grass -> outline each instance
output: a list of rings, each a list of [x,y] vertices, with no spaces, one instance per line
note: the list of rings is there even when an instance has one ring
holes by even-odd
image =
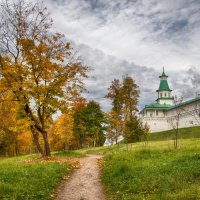
[[[48,200],[53,198],[52,195],[53,192],[58,183],[62,180],[63,176],[70,172],[71,167],[65,163],[55,162],[30,162],[35,157],[31,156],[23,156],[21,157],[17,157],[4,159],[0,160],[0,199],[5,200],[34,200],[38,199],[43,200]]]
[[[63,151],[53,152],[52,155],[58,157],[81,157],[85,156],[85,155],[84,151],[77,151],[65,150],[67,151]]]
[[[111,148],[102,167],[102,180],[104,184],[106,193],[109,199],[118,200],[135,200],[139,199],[152,200],[156,199],[171,200],[195,200],[200,199],[200,139],[186,139],[180,141],[181,148],[177,150],[173,150],[173,141],[168,142],[164,141],[149,142],[149,147],[144,147],[143,143],[138,143],[131,146],[122,145],[121,144],[117,151],[115,148]]]
[[[150,140],[147,147],[141,142],[127,145],[125,144],[114,145],[110,147],[99,147],[74,151],[53,152],[53,156],[60,157],[81,157],[87,154],[105,154],[105,161],[102,165],[102,181],[105,187],[106,193],[109,199],[118,200],[135,200],[139,199],[150,200],[164,199],[177,200],[196,200],[200,199],[200,138],[200,127],[195,127],[187,129],[180,129],[180,134],[182,139],[179,140],[179,149],[174,151],[172,138],[173,132],[169,131],[158,133],[154,133],[150,136]],[[69,164],[61,162],[26,162],[32,160],[37,156],[33,155],[10,158],[0,158],[0,199],[7,200],[33,200],[37,199],[44,200],[54,199],[52,195],[59,182],[70,172],[71,168]]]
[[[195,127],[185,128],[179,129],[179,137],[183,139],[194,138],[200,138],[200,127],[198,126],[199,127]],[[153,141],[157,141],[164,140],[173,139],[174,137],[174,130],[170,130],[168,131],[159,132],[153,133],[151,134],[149,140]]]

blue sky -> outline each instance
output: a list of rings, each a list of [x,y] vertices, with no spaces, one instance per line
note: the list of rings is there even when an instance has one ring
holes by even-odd
[[[92,68],[91,76],[86,82],[86,86],[89,92],[86,96],[90,100],[94,99],[100,102],[104,110],[110,109],[110,105],[109,101],[103,98],[111,82],[115,78],[120,78],[125,74],[130,74],[136,81],[140,87],[141,95],[139,106],[140,108],[156,99],[156,95],[155,91],[158,87],[159,83],[158,75],[162,72],[162,67],[165,66],[166,72],[169,76],[169,83],[175,94],[185,98],[194,97],[199,90],[200,48],[200,1],[196,0],[99,0],[44,0],[45,3],[50,11],[55,24],[55,30],[60,32],[65,33],[66,37],[73,42],[74,48],[82,58],[85,63]]]

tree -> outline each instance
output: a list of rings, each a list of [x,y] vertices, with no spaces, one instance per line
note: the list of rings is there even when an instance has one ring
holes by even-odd
[[[100,106],[97,102],[93,101],[90,101],[87,105],[84,112],[85,114],[85,121],[86,131],[88,138],[93,144],[93,146],[101,146],[103,145],[105,141],[105,137],[103,132],[105,128],[104,127],[105,120],[103,112],[101,110]]]
[[[21,117],[25,120],[29,126],[36,145],[38,150],[42,156],[50,156],[50,151],[47,130],[52,119],[52,115],[66,106],[66,102],[70,102],[74,96],[78,96],[83,90],[82,78],[86,77],[87,67],[83,66],[79,61],[74,59],[73,52],[70,43],[66,42],[65,37],[61,34],[52,32],[52,21],[46,9],[41,4],[37,3],[36,4],[28,3],[24,0],[17,0],[15,4],[6,0],[1,4],[0,35],[0,89],[2,94],[11,91],[13,95],[10,101],[17,101],[21,113]],[[43,137],[44,148],[42,148],[39,139],[39,135]],[[0,100],[4,101],[4,95],[2,95]]]
[[[110,99],[112,100],[112,104],[113,106],[112,110],[118,114],[119,115],[123,114],[122,113],[122,106],[123,108],[122,101],[121,86],[119,79],[118,81],[118,79],[114,79],[112,82],[111,86],[108,88],[108,92],[106,96],[105,97]]]
[[[180,124],[181,117],[184,111],[183,107],[179,106],[174,112],[175,112],[175,115],[169,119],[169,122],[171,126],[174,131],[175,134],[174,139],[174,148],[177,149],[178,149],[179,132]]]
[[[150,133],[150,128],[148,124],[146,122],[143,126],[143,131],[145,146],[149,145],[148,144]]]
[[[14,108],[17,106],[17,102],[9,102],[5,101],[0,103],[0,119],[1,123],[0,124],[0,154],[7,156],[13,156],[26,153],[29,153],[32,148],[32,139],[29,134],[27,127],[25,126],[23,121],[17,121],[17,110]],[[6,98],[10,98],[10,96],[6,96],[8,97],[3,97]]]
[[[123,129],[123,124],[122,117],[117,113],[113,110],[111,111],[106,114],[106,118],[108,123],[107,134],[107,138],[109,138],[113,144],[113,141],[115,141],[115,144],[118,144],[118,138],[122,135]]]
[[[86,134],[85,117],[85,112],[84,114],[85,110],[86,106],[87,106],[85,102],[78,105],[78,106],[74,108],[74,121],[73,130],[75,134],[78,139],[78,148],[83,148],[85,143],[86,138]]]
[[[123,83],[121,84],[119,80],[115,79],[114,80],[108,90],[108,95],[107,93],[106,98],[110,98],[112,101],[112,105],[113,105],[110,117],[110,120],[109,120],[112,125],[110,128],[110,130],[109,134],[113,134],[117,135],[116,141],[120,135],[119,133],[123,134],[127,142],[132,142],[138,140],[141,134],[142,128],[142,126],[136,114],[138,110],[137,107],[139,95],[139,89],[137,85],[133,79],[129,76],[127,75],[123,77]],[[120,129],[121,125],[121,123],[123,128],[122,130]]]
[[[103,112],[101,110],[100,106],[97,102],[93,101],[91,101],[85,106],[79,107],[79,109],[75,111],[74,120],[74,130],[76,134],[79,138],[81,148],[88,146],[101,146],[103,145],[105,141],[105,137],[103,132],[105,128],[104,129],[104,125],[105,121]]]
[[[112,100],[112,106],[113,104],[112,110],[108,113],[107,114],[107,120],[109,124],[109,126],[107,132],[107,137],[109,137],[112,141],[112,143],[114,139],[117,144],[118,142],[118,138],[122,135],[123,131],[123,111],[122,86],[119,80],[118,79],[114,79],[112,82],[111,86],[108,88],[108,92],[106,96],[105,97]]]
[[[126,142],[128,143],[140,141],[140,138],[143,134],[144,136],[144,131],[142,122],[137,118],[137,117],[133,116],[132,117],[125,121],[124,128],[124,137]]]
[[[132,118],[138,110],[137,107],[139,95],[139,88],[138,86],[133,79],[133,78],[127,75],[123,77],[123,85],[121,89],[123,105],[124,114],[125,116],[125,120],[128,120]]]
[[[77,139],[75,136],[73,129],[74,121],[73,116],[73,112],[71,109],[67,112],[65,113],[60,116],[50,129],[49,131],[50,133],[50,143],[53,150],[57,151],[66,150],[77,149]]]
[[[123,103],[124,121],[124,137],[127,143],[128,142],[135,142],[140,140],[140,136],[141,136],[143,132],[143,128],[142,124],[138,118],[136,114],[138,110],[137,107],[139,95],[139,89],[137,85],[134,80],[129,76],[127,75],[123,77],[123,84],[121,90]]]

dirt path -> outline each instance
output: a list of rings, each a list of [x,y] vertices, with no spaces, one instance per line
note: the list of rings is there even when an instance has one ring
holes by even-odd
[[[80,163],[80,168],[75,170],[74,171],[70,178],[64,184],[59,187],[57,196],[54,200],[105,200],[105,197],[103,193],[103,189],[99,178],[100,172],[98,164],[98,159],[102,159],[102,156],[98,155],[89,155],[86,157],[82,158],[81,157],[79,161]]]

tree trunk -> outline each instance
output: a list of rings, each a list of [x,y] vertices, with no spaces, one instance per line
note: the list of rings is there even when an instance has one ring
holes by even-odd
[[[49,146],[47,133],[45,130],[42,134],[44,141],[44,156],[51,156],[50,147]]]
[[[39,143],[38,133],[35,132],[33,127],[31,127],[31,131],[33,136],[34,142],[38,150],[42,156],[44,156],[44,152],[41,147]]]

